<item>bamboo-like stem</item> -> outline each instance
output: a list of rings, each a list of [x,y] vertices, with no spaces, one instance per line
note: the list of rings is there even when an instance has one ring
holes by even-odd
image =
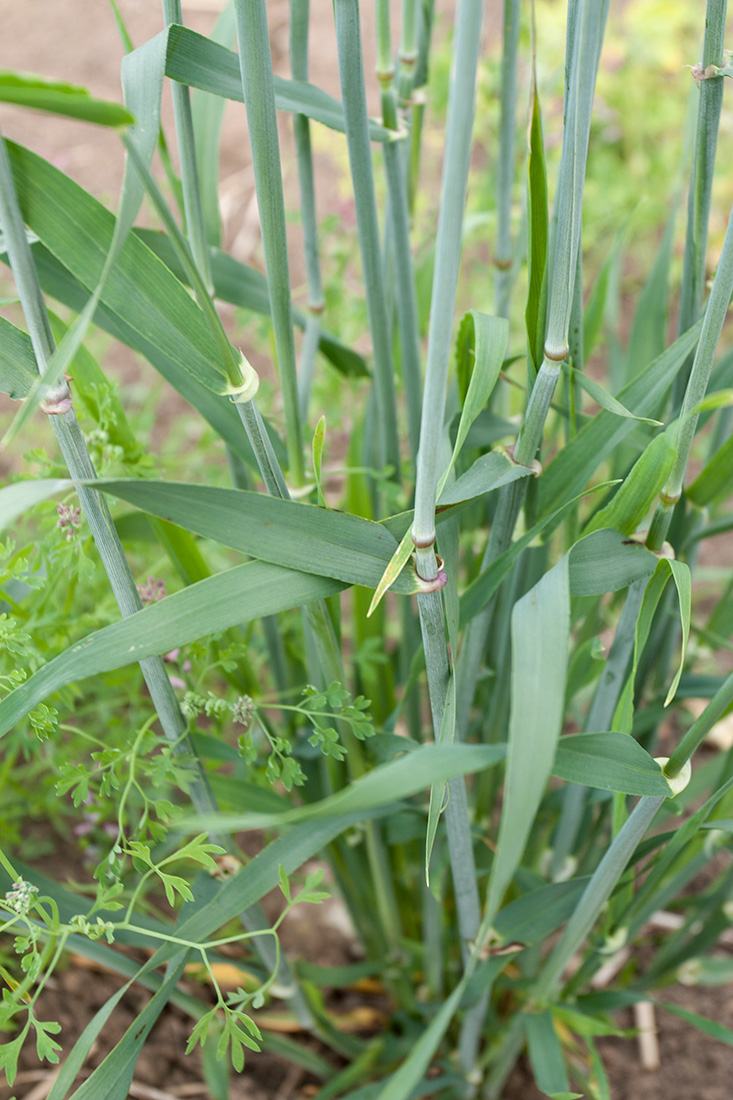
[[[0,222],[39,371],[42,375],[55,349],[53,337],[17,199],[4,140],[0,134]],[[192,760],[190,794],[195,811],[204,814],[217,813],[218,809],[200,760],[194,750],[173,688],[161,657],[149,657],[140,662],[140,668],[166,739],[176,752],[188,754]],[[124,618],[135,613],[143,606],[104,496],[86,485],[77,485],[79,499],[120,611]],[[71,395],[67,384],[65,380],[46,396],[45,408],[59,410],[50,413],[52,426],[71,476],[76,481],[95,480],[96,474],[71,403]],[[312,1017],[286,960],[281,957],[279,966],[275,949],[269,937],[256,937],[257,949],[268,968],[278,965],[278,982],[292,990],[290,1001],[304,1026],[312,1026]],[[243,910],[240,919],[249,932],[267,930],[270,926],[258,904]],[[212,834],[211,840],[232,851],[233,846],[229,837]]]
[[[513,187],[516,119],[516,69],[519,33],[520,13],[519,0],[504,0],[504,16],[503,45],[500,82],[501,89],[499,151],[497,165],[497,235],[494,261],[496,269],[495,280],[495,309],[498,316],[509,318],[509,302],[512,280],[512,268],[513,250],[511,232],[512,191]]]
[[[300,195],[300,203],[308,292],[307,315],[298,376],[299,410],[302,422],[306,419],[310,393],[314,376],[324,302],[319,254],[313,162],[309,119],[302,115],[294,115],[293,120]],[[294,80],[308,81],[308,50],[309,0],[291,0],[290,45],[291,71]]]
[[[428,580],[437,577],[437,564],[434,550],[436,494],[443,427],[448,369],[451,356],[452,330],[461,248],[462,226],[469,169],[478,54],[481,44],[482,0],[463,0],[457,11],[448,112],[446,145],[438,222],[420,441],[417,463],[415,510],[412,535],[417,551],[418,574]],[[461,946],[465,964],[470,961],[468,943],[476,937],[480,921],[480,909],[465,787],[463,778],[450,781],[445,819]],[[447,695],[449,670],[441,595],[435,591],[418,597],[433,725],[436,737],[441,728]],[[477,1011],[483,1016],[483,1003],[470,1011],[467,1020],[472,1042],[460,1042],[461,1068],[468,1074],[475,1060],[480,1029],[470,1025]]]
[[[397,121],[396,100],[393,87],[395,73],[392,55],[390,9],[390,0],[376,0],[375,6],[377,51],[376,66],[376,75],[380,85],[381,95],[382,116],[384,125],[393,130],[397,130]]]
[[[408,111],[414,82],[415,70],[418,59],[418,26],[419,12],[417,0],[403,0],[401,26],[401,34],[398,57],[399,63],[397,82],[398,106],[401,111]]]
[[[705,288],[705,271],[708,233],[716,151],[723,96],[723,78],[713,78],[700,80],[698,91],[699,96],[688,198],[688,213],[679,306],[678,333],[682,334],[696,322],[701,311]],[[710,65],[722,66],[727,9],[727,0],[707,0],[702,61],[703,73]],[[673,400],[675,408],[682,399],[691,368],[691,359],[679,372],[674,384]]]
[[[302,485],[304,474],[298,396],[284,205],[272,68],[265,0],[235,0],[237,35],[244,100],[246,105],[247,119],[270,301],[278,371],[282,391],[287,433],[287,447],[291,479],[297,485]]]
[[[674,508],[681,495],[689,454],[697,427],[698,415],[694,411],[705,396],[717,347],[733,291],[733,209],[729,220],[716,274],[706,309],[700,336],[683,401],[675,445],[676,455],[672,470],[660,497],[647,540],[647,545],[654,550],[659,550],[666,539]]]
[[[435,538],[435,494],[439,474],[438,465],[440,449],[438,445],[443,429],[448,371],[451,358],[453,321],[461,251],[462,229],[469,168],[475,97],[475,83],[482,22],[482,4],[477,0],[464,0],[458,10],[452,70],[436,244],[420,443],[417,466],[413,539],[417,547],[431,546]]]
[[[340,82],[346,125],[346,135],[354,197],[365,292],[374,357],[374,378],[378,412],[379,462],[391,464],[395,481],[400,477],[400,459],[394,374],[388,313],[383,281],[376,201],[373,175],[360,36],[358,0],[334,0],[334,6]]]
[[[171,88],[179,156],[186,226],[186,231],[194,261],[210,295],[214,292],[202,206],[189,88],[173,80]],[[166,24],[182,24],[183,20],[180,0],[163,0],[163,11]]]

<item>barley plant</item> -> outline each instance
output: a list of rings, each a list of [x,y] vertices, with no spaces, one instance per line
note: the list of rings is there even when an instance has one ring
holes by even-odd
[[[359,0],[332,0],[339,98],[309,82],[309,0],[290,0],[290,79],[273,76],[266,0],[230,0],[209,39],[185,27],[179,0],[164,0],[159,35],[135,46],[114,3],[124,48],[122,106],[45,76],[0,73],[0,99],[115,129],[125,172],[116,215],[33,150],[0,138],[0,219],[6,316],[0,318],[0,383],[14,404],[2,443],[12,476],[0,492],[1,782],[0,1066],[12,1091],[24,1043],[58,1068],[48,1099],[125,1100],[142,1046],[168,1002],[189,1017],[189,1046],[215,1100],[225,1100],[248,1051],[271,1050],[313,1075],[316,1098],[499,1097],[522,1056],[548,1097],[611,1097],[598,1039],[621,1031],[615,1009],[646,1004],[665,1014],[664,985],[733,979],[718,940],[733,919],[733,746],[710,749],[733,706],[733,583],[706,555],[733,530],[733,354],[722,331],[733,289],[733,228],[722,234],[712,191],[727,184],[715,152],[724,93],[726,0],[686,7],[702,46],[664,91],[676,104],[674,160],[661,174],[616,185],[625,126],[641,145],[654,145],[654,112],[640,112],[624,68],[603,69],[609,0],[571,0],[562,5],[462,0],[434,11],[434,0],[367,0],[377,62],[365,64]],[[216,176],[224,101],[236,101],[253,168],[261,239],[258,267],[223,251]],[[147,445],[150,411],[129,408],[104,370],[102,331],[144,359],[150,404],[170,385],[196,410],[199,443],[158,455]],[[332,895],[347,909],[364,961],[334,970],[282,950],[280,928],[290,911]],[[43,1015],[43,992],[70,952],[120,976],[120,986],[74,1041]],[[369,975],[391,1005],[376,1036],[343,1033],[327,991]],[[76,837],[86,871],[74,886],[35,870],[30,821]],[[101,1064],[79,1077],[91,1048],[133,983],[151,992],[146,1005]],[[354,210],[354,230],[318,215],[324,133]],[[606,136],[601,77],[619,103],[620,136]],[[718,1021],[685,1011],[689,1025],[733,1045],[733,1033]],[[59,448],[23,450],[46,418]],[[221,964],[235,958],[242,974],[234,992],[220,984]],[[163,133],[160,94],[170,81],[175,125]],[[266,1028],[274,1006],[291,1022],[290,1038]],[[260,905],[273,887],[283,896],[275,920]],[[254,858],[241,847],[249,829],[262,838]],[[544,60],[559,30],[565,59]],[[653,922],[660,911],[676,918],[663,935]]]

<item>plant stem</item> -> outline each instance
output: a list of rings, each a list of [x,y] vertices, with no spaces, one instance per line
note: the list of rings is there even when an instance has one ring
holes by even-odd
[[[194,261],[210,295],[214,292],[203,215],[189,89],[185,86],[173,80],[171,89],[178,146],[186,226],[186,231]],[[166,24],[183,24],[181,0],[163,0],[163,11]]]
[[[714,724],[723,717],[733,701],[733,672],[724,682],[715,694],[703,712],[696,720],[684,736],[670,758],[664,769],[665,774],[670,778],[675,778],[700,746]]]
[[[282,389],[287,432],[287,445],[291,479],[299,487],[303,482],[304,473],[298,400],[285,216],[271,57],[265,0],[234,0],[241,75],[247,118],[274,334],[278,372]]]
[[[512,279],[512,258],[511,217],[516,118],[516,70],[520,16],[519,0],[504,0],[504,23],[500,86],[501,90],[499,150],[497,165],[497,234],[494,263],[496,268],[495,283],[495,311],[498,316],[509,318],[509,301]]]
[[[692,443],[697,428],[698,416],[694,411],[705,396],[717,347],[733,291],[733,209],[729,220],[716,274],[706,309],[700,336],[683,401],[675,445],[676,455],[672,471],[660,497],[647,540],[649,549],[659,550],[666,539],[675,505],[681,496],[685,473]]]
[[[374,355],[374,378],[378,412],[379,462],[391,465],[393,479],[400,481],[400,455],[390,331],[382,271],[377,212],[373,175],[360,36],[358,0],[334,0],[339,72],[346,125],[346,132],[368,315]]]
[[[417,572],[430,581],[438,574],[435,550],[435,508],[449,363],[451,359],[452,334],[466,192],[469,171],[478,55],[480,46],[483,4],[478,0],[464,0],[457,9],[440,207],[439,211],[420,440],[417,462],[415,509],[412,535],[417,551]],[[450,781],[445,817],[463,963],[470,963],[469,942],[475,938],[480,922],[480,907],[464,779]],[[436,739],[442,725],[450,676],[441,596],[438,591],[417,596],[419,609],[434,732]],[[470,1027],[475,1013],[483,1014],[483,1002],[470,1011],[464,1025],[470,1028],[472,1041],[459,1043],[462,1070],[468,1074],[474,1063],[480,1029]]]
[[[700,314],[705,290],[705,269],[711,201],[718,133],[723,96],[723,78],[716,78],[700,80],[698,91],[699,98],[688,197],[688,212],[679,308],[678,333],[682,334],[694,324]],[[727,0],[707,0],[702,62],[703,71],[710,65],[722,66],[727,7]],[[682,400],[692,364],[687,362],[680,371],[674,383],[673,402],[675,408]]]
[[[303,115],[293,115],[293,121],[300,194],[301,221],[303,233],[308,296],[306,324],[299,369],[299,410],[302,422],[306,419],[309,397],[314,375],[324,301],[319,256],[313,163],[309,119]],[[290,48],[292,78],[303,82],[308,80],[308,46],[309,0],[291,0]]]

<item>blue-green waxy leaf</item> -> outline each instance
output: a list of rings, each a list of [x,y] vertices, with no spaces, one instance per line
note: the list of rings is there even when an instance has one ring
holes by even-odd
[[[570,598],[567,555],[514,605],[511,621],[512,652],[511,705],[505,791],[496,853],[492,864],[487,905],[487,920],[491,921],[520,862],[538,808],[552,770],[557,743],[562,727],[570,626]]]
[[[586,536],[574,545],[570,552],[570,591],[573,596],[599,595],[627,587],[635,581],[653,574],[659,559],[639,542],[625,537],[620,532],[603,529]]]
[[[220,363],[219,350],[205,317],[181,283],[132,233],[127,238],[101,294],[102,305],[136,332],[144,342],[173,361],[178,369],[190,375],[210,391],[222,393],[227,389],[226,373]],[[61,172],[28,150],[9,142],[7,146],[19,199],[26,223],[48,249],[84,287],[91,291],[98,285],[113,238],[115,219],[105,208]]]
[[[341,591],[346,585],[328,578],[311,576],[262,562],[253,561],[198,582],[122,620],[85,637],[42,667],[0,702],[0,735],[6,732],[49,694],[74,681],[158,655],[212,633],[293,607],[298,607]]]
[[[0,316],[0,391],[15,399],[25,399],[38,375],[35,358],[29,336]]]
[[[493,923],[493,930],[500,940],[507,942],[516,941],[528,945],[544,939],[566,921],[573,911],[588,882],[588,877],[552,883],[531,891],[513,901],[499,912]]]
[[[441,507],[462,502],[485,494],[521,478],[537,474],[532,468],[517,464],[504,452],[498,450],[482,456],[462,475],[440,493],[438,503]]]
[[[214,287],[214,296],[221,300],[254,312],[267,315],[271,312],[266,278],[263,273],[216,248],[210,248],[211,271]],[[339,372],[351,377],[368,377],[369,373],[364,358],[327,331],[321,330],[319,334],[319,350]],[[166,265],[182,282],[187,283],[186,274],[166,234],[154,229],[138,228],[135,233]],[[306,316],[299,308],[293,307],[293,321],[301,330],[306,324]]]
[[[43,377],[36,380],[6,437],[7,443],[32,416],[42,399],[47,387],[54,386],[64,374],[68,374],[71,363],[80,347],[105,290],[105,286],[138,214],[144,194],[142,181],[128,157],[126,163],[119,209],[102,267],[91,296],[67,330],[48,362],[39,364]],[[159,35],[124,57],[122,65],[122,81],[126,105],[135,124],[123,138],[136,153],[145,169],[149,167],[157,142],[160,125],[160,102],[163,79],[165,47],[164,37]]]
[[[0,74],[0,101],[14,104],[109,127],[123,127],[134,123],[134,116],[121,105],[96,99],[82,86],[48,80],[40,76],[2,70]]]
[[[610,394],[598,383],[581,371],[570,368],[572,378],[580,384],[586,391],[602,408],[615,415],[648,424],[652,426],[660,426],[661,422],[655,419],[637,415],[633,413],[621,402]]]
[[[171,967],[164,983],[129,1027],[122,1038],[87,1079],[72,1095],[71,1100],[93,1100],[104,1095],[105,1100],[126,1100],[133,1080],[135,1066],[143,1046],[152,1028],[180,980],[188,955],[186,951],[180,953],[177,963]]]
[[[676,454],[674,445],[668,433],[664,432],[654,438],[641,455],[630,472],[609,503],[595,514],[584,530],[586,534],[602,528],[610,528],[629,536],[634,533],[654,503],[665,484],[674,463]]]
[[[635,739],[624,733],[612,732],[602,732],[571,735],[560,738],[552,768],[553,776],[586,786],[640,796],[650,795],[669,796],[670,789],[660,767]]]
[[[524,1019],[527,1037],[529,1057],[536,1083],[540,1090],[550,1097],[566,1096],[580,1097],[581,1094],[570,1094],[567,1073],[561,1046],[549,1010],[538,1013],[528,1013]]]
[[[94,486],[161,518],[262,560],[353,584],[376,587],[397,545],[396,540],[383,526],[360,517],[303,503],[269,497],[259,493],[148,479],[98,479]],[[393,585],[395,591],[405,594],[417,592],[421,586],[413,569],[402,572]]]
[[[243,103],[243,91],[237,54],[183,26],[172,25],[167,28],[168,42],[166,65],[166,75],[172,79],[210,93]],[[340,103],[322,90],[306,82],[282,79],[276,76],[274,80],[275,102],[278,109],[306,116],[332,129],[343,132],[345,128],[343,111]],[[370,122],[370,136],[372,140],[382,141],[394,140],[394,134],[377,123]]]
[[[189,819],[181,819],[176,823],[182,832],[199,832],[203,829],[232,830],[270,828],[347,814],[364,813],[419,793],[450,778],[480,771],[503,760],[506,748],[503,744],[486,746],[458,744],[454,745],[427,744],[418,747],[372,770],[329,797],[307,805],[277,812],[253,812],[196,816]]]
[[[690,569],[685,563],[664,558],[659,561],[645,588],[636,627],[631,671],[618,702],[613,723],[616,728],[630,733],[633,719],[634,685],[639,659],[649,636],[653,618],[663,592],[671,576],[677,589],[682,629],[682,643],[680,661],[667,694],[665,706],[673,699],[682,673],[690,626],[691,590]]]

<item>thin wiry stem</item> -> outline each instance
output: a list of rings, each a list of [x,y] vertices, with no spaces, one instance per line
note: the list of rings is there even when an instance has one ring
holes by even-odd
[[[681,495],[688,460],[698,421],[698,414],[694,412],[705,396],[713,365],[714,358],[733,291],[733,209],[730,216],[714,282],[707,305],[700,336],[683,401],[675,445],[676,455],[672,471],[660,497],[646,543],[651,549],[659,550],[666,539],[674,508]]]
[[[195,263],[209,293],[213,294],[213,287],[203,214],[189,90],[186,86],[174,81],[171,88],[178,145],[187,236]],[[163,0],[163,12],[167,24],[181,24],[183,20],[180,0]]]
[[[297,384],[284,203],[277,128],[272,67],[265,0],[235,0],[240,67],[247,118],[274,334],[278,373],[282,390],[287,432],[287,446],[291,478],[297,486],[302,484],[304,475]]]
[[[374,377],[378,414],[379,462],[389,463],[397,481],[400,475],[400,457],[394,375],[388,314],[382,271],[377,212],[371,156],[357,0],[334,0],[339,72],[346,125],[346,132],[368,316],[374,355]]]
[[[705,288],[705,272],[707,245],[715,161],[724,87],[722,78],[713,78],[699,81],[698,93],[699,97],[688,199],[688,213],[679,306],[678,333],[682,334],[696,322],[701,311]],[[722,66],[728,0],[707,0],[702,61],[703,74],[709,65]],[[691,368],[691,359],[679,372],[674,385],[673,400],[675,407],[682,399]]]
[[[313,162],[309,119],[302,115],[293,115],[293,121],[300,193],[300,205],[303,234],[308,295],[306,324],[299,369],[299,408],[301,419],[306,420],[309,398],[314,376],[324,302],[319,254]],[[291,0],[290,47],[291,70],[294,80],[308,81],[308,48],[309,0]]]
[[[520,16],[519,0],[504,0],[504,29],[501,74],[500,138],[497,166],[497,236],[494,262],[496,267],[495,286],[495,309],[498,316],[509,317],[509,300],[512,278],[512,258],[511,218],[516,120],[516,71]]]

